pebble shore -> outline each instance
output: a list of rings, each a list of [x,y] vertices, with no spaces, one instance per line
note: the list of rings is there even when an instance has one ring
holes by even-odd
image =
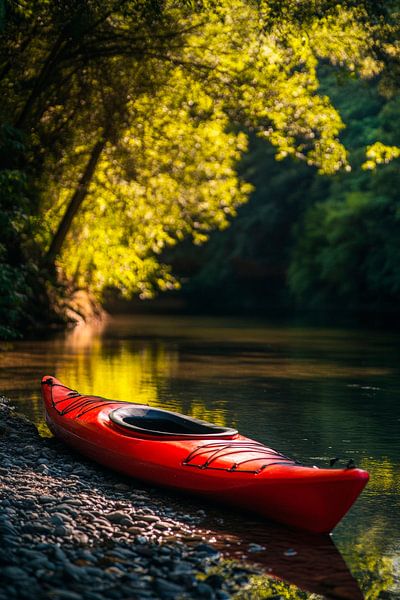
[[[218,550],[200,536],[195,529],[206,517],[204,510],[194,509],[187,513],[158,492],[118,476],[70,452],[55,439],[41,437],[33,424],[17,413],[5,398],[0,399],[0,600],[18,599],[41,600],[137,600],[183,600],[187,599],[224,600],[235,597],[239,590],[244,591],[251,572],[223,559]]]

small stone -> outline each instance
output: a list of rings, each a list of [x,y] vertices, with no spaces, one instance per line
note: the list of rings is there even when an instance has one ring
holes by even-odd
[[[48,526],[41,523],[35,522],[24,525],[21,530],[25,533],[30,533],[42,535],[46,535],[51,533],[51,528]]]
[[[52,588],[50,591],[50,597],[55,599],[56,600],[82,600],[83,596],[79,593],[68,590],[62,589]]]
[[[215,597],[214,591],[211,586],[206,584],[202,582],[197,585],[196,591],[196,595],[197,595],[207,600],[213,600]]]
[[[76,498],[64,497],[63,499],[63,503],[65,503],[68,505],[70,505],[80,507],[83,505],[82,501]]]
[[[198,544],[194,549],[198,552],[203,553],[209,556],[215,556],[219,554],[219,551],[207,544]]]
[[[12,566],[8,566],[2,569],[2,575],[7,578],[13,580],[17,580],[24,579],[28,576],[27,575],[25,571],[18,567]]]
[[[124,570],[115,565],[114,566],[108,567],[106,570],[107,573],[113,574],[118,576],[119,577],[120,577],[126,574],[125,573]]]
[[[62,503],[58,505],[54,508],[54,512],[64,513],[64,512],[70,515],[70,516],[74,518],[78,516],[78,512],[66,503]]]
[[[113,485],[114,489],[122,491],[126,491],[130,489],[130,486],[127,484],[120,482],[122,483],[117,483]]]
[[[168,597],[175,598],[184,592],[184,588],[181,586],[161,578],[157,578],[154,583],[156,590],[164,597]]]
[[[123,519],[124,521],[127,517],[128,516],[124,513],[119,511],[115,511],[105,515],[105,518],[112,523],[115,523],[120,524]]]
[[[50,520],[51,520],[52,523],[57,526],[63,526],[65,523],[63,516],[57,513],[56,513],[52,515]]]
[[[143,545],[147,543],[148,542],[148,538],[146,536],[142,535],[137,535],[135,539],[136,543]]]
[[[171,529],[172,524],[164,521],[160,521],[155,524],[154,528],[160,531],[164,531],[170,529]]]
[[[52,497],[54,496],[39,496],[39,500],[40,504],[48,504],[51,502],[56,502],[57,498]]]
[[[71,530],[63,525],[58,525],[54,530],[54,535],[56,535],[58,537],[64,537],[70,534]]]
[[[65,573],[73,579],[77,581],[81,581],[86,578],[86,570],[71,563],[68,562],[64,564],[64,569]]]
[[[62,549],[58,546],[55,546],[54,549],[54,554],[58,561],[65,562],[67,559],[66,555]]]
[[[126,530],[130,533],[136,535],[140,535],[142,532],[142,528],[133,526],[134,527],[130,527]]]
[[[130,517],[126,516],[124,518],[120,520],[119,524],[123,526],[131,526],[133,522],[132,521]]]
[[[77,541],[79,544],[86,545],[88,544],[89,540],[88,536],[84,533],[82,532],[77,532],[79,533],[75,533],[73,537],[75,541]]]
[[[250,543],[248,547],[248,551],[254,553],[261,552],[267,549],[263,546],[255,543]]]
[[[193,566],[192,563],[182,560],[177,562],[176,563],[173,571],[174,575],[179,575],[183,573],[187,573],[187,572],[192,570]]]
[[[140,519],[142,520],[136,521],[133,524],[132,521],[131,521],[130,525],[134,524],[134,526],[146,529],[147,528],[149,527],[149,523],[147,521]]]
[[[161,521],[160,517],[159,517],[155,515],[150,515],[142,514],[144,515],[140,515],[140,520],[147,523],[154,523],[159,522]]]
[[[221,589],[222,586],[224,582],[224,578],[221,575],[217,574],[211,574],[205,579],[204,583],[210,586],[214,589]]]

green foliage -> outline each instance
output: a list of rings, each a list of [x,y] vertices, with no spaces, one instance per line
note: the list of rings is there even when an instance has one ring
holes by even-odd
[[[396,146],[389,146],[385,145],[380,142],[377,142],[367,147],[366,156],[368,160],[362,165],[362,168],[367,169],[374,169],[377,165],[382,164],[386,164],[396,158],[400,157],[400,148]]]
[[[296,227],[297,240],[289,270],[289,284],[299,304],[311,308],[321,308],[383,311],[396,308],[400,292],[400,271],[398,266],[400,257],[400,236],[399,207],[397,191],[400,181],[400,174],[396,162],[388,164],[396,155],[396,149],[391,145],[396,134],[400,116],[398,99],[394,98],[384,103],[375,115],[368,112],[368,106],[374,106],[367,100],[358,100],[357,105],[364,104],[367,111],[356,113],[356,119],[359,123],[350,136],[350,143],[355,145],[352,153],[354,167],[352,173],[334,178],[323,201],[316,197],[316,203],[306,211],[304,219]],[[381,162],[378,172],[365,169],[363,149],[366,145],[369,149],[369,161],[373,162],[373,169]],[[377,138],[385,142],[370,143]]]
[[[194,82],[190,85],[179,68],[171,78],[174,94],[168,89],[158,91],[156,101],[149,95],[144,95],[133,104],[137,120],[122,133],[117,145],[108,144],[103,154],[79,219],[66,243],[60,261],[67,275],[78,286],[90,285],[92,290],[99,293],[106,286],[118,287],[126,295],[139,291],[142,296],[150,295],[154,287],[164,289],[177,285],[166,268],[157,257],[166,245],[172,245],[190,235],[197,245],[207,239],[208,231],[214,227],[222,228],[227,225],[227,218],[235,214],[235,207],[245,200],[249,186],[239,181],[234,170],[235,163],[246,146],[245,136],[227,132],[227,117],[198,84]],[[45,218],[50,222],[57,217],[59,205],[49,205]]]
[[[300,162],[287,159],[282,164],[274,162],[271,148],[253,138],[248,153],[240,165],[240,174],[254,186],[249,204],[240,208],[237,217],[226,232],[213,234],[203,253],[192,252],[186,247],[173,253],[171,259],[184,277],[191,276],[183,289],[190,306],[197,309],[242,311],[256,309],[266,311],[302,309],[365,310],[380,311],[395,310],[398,302],[399,267],[399,234],[397,190],[400,182],[397,161],[382,165],[373,171],[362,169],[366,148],[380,138],[385,147],[394,145],[400,119],[400,105],[397,98],[385,99],[379,95],[380,81],[364,82],[344,76],[335,69],[325,67],[318,69],[322,91],[329,96],[347,124],[341,138],[349,151],[352,170],[344,170],[333,177],[322,177],[313,170],[304,168]]]
[[[15,168],[0,170],[0,229],[1,233],[0,246],[0,338],[11,338],[18,335],[18,328],[22,320],[26,319],[28,285],[27,280],[27,265],[22,256],[20,248],[20,239],[24,232],[28,217],[28,202],[26,194],[26,178],[23,172]],[[23,145],[19,136],[10,127],[3,127],[0,133],[0,155],[7,159],[10,167],[15,166],[23,150]]]
[[[21,267],[29,262],[52,277],[55,272],[74,291],[82,287],[100,295],[103,289],[114,285],[126,295],[150,295],[157,289],[168,289],[177,285],[160,253],[184,238],[203,243],[213,228],[225,228],[251,190],[236,172],[236,165],[247,148],[247,133],[269,141],[278,160],[293,158],[315,168],[320,174],[333,174],[348,167],[348,153],[340,137],[344,122],[327,94],[320,90],[319,64],[327,62],[368,79],[382,71],[388,55],[393,63],[398,55],[394,40],[397,24],[380,3],[343,1],[315,3],[226,1],[184,2],[151,0],[53,1],[2,2],[3,30],[0,42],[0,119],[3,124],[13,123],[14,146],[18,129],[26,147],[18,165],[9,166],[9,151],[0,154],[0,167],[8,177],[3,181],[5,207],[15,194],[9,188],[13,176],[28,183],[29,209],[22,194],[14,198],[15,215],[4,209],[16,237]],[[8,246],[4,264],[12,265]],[[4,267],[6,286],[11,272]]]
[[[398,267],[400,258],[400,218],[399,205],[390,198],[379,196],[366,192],[353,192],[346,195],[343,201],[332,199],[324,203],[318,203],[308,211],[305,217],[305,224],[295,251],[289,273],[289,283],[301,300],[311,307],[349,308],[356,309],[360,307],[376,309],[383,308],[400,295],[400,271]]]
[[[19,336],[19,329],[22,321],[26,316],[27,290],[26,277],[26,273],[24,269],[10,266],[5,259],[5,249],[3,245],[0,245],[0,339],[12,339]]]
[[[208,244],[202,250],[192,250],[186,245],[171,252],[168,256],[175,268],[184,278],[183,292],[191,307],[198,310],[239,311],[256,309],[266,311],[287,308],[289,300],[286,285],[286,273],[292,242],[292,225],[302,217],[316,170],[307,168],[304,164],[288,159],[278,162],[274,158],[273,149],[262,140],[251,136],[249,150],[240,164],[240,175],[253,185],[250,202],[238,208],[238,214],[226,231],[213,233]]]

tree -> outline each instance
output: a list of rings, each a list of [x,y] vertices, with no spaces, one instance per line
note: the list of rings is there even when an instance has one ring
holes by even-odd
[[[231,129],[245,125],[275,146],[278,159],[291,155],[330,174],[347,165],[346,151],[337,137],[344,124],[327,97],[318,93],[318,62],[325,59],[371,77],[383,68],[382,58],[394,27],[380,3],[320,2],[318,8],[286,2],[209,1],[191,2],[124,0],[94,1],[62,0],[56,3],[7,2],[1,47],[0,89],[7,98],[1,109],[1,118],[22,130],[27,141],[29,177],[38,191],[35,211],[36,241],[42,249],[42,264],[51,271],[56,266],[80,285],[86,280],[98,293],[104,285],[118,285],[127,293],[148,293],[155,282],[160,287],[173,284],[165,266],[159,264],[157,256],[161,248],[187,234],[202,242],[212,227],[226,225],[236,206],[245,200],[248,190],[233,172],[235,162],[246,147],[243,134]],[[186,152],[178,156],[179,169],[167,156],[173,138],[181,139]],[[104,233],[112,229],[119,234],[113,237],[114,273],[110,263],[110,238]],[[165,110],[175,117],[175,124],[163,122]],[[157,160],[142,139],[158,147]],[[195,151],[189,151],[189,136],[196,137]],[[151,225],[143,218],[152,213]]]

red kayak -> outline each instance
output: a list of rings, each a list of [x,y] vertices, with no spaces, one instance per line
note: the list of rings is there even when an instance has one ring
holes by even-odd
[[[218,426],[180,414],[139,404],[110,400],[95,396],[82,395],[67,387],[50,375],[42,378],[42,390],[48,426],[56,436],[86,456],[106,466],[130,476],[155,484],[177,489],[223,504],[242,508],[272,520],[305,530],[322,533],[330,532],[350,508],[365,486],[369,477],[367,472],[356,468],[326,469],[298,465],[295,461],[260,443],[241,435],[234,429]]]

